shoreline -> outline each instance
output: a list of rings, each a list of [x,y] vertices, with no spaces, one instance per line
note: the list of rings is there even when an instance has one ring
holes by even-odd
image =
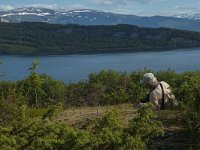
[[[16,54],[0,53],[0,56],[18,56],[22,57],[35,56],[55,56],[72,55],[89,55],[104,54],[108,54],[125,53],[137,53],[154,52],[159,52],[174,51],[181,50],[194,49],[199,48],[200,50],[200,47],[174,47],[170,48],[156,48],[140,49],[124,48],[106,49],[87,50],[80,50],[73,52],[74,51],[68,52],[62,52],[58,53],[56,52],[46,53],[48,52],[42,53],[22,53]]]

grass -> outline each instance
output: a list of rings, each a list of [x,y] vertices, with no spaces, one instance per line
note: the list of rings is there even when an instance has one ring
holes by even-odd
[[[64,110],[54,117],[54,121],[57,122],[62,123],[75,127],[80,127],[87,122],[92,119],[96,117],[100,117],[104,116],[106,112],[115,108],[117,108],[117,109],[119,113],[119,118],[122,124],[122,125],[126,126],[128,124],[129,120],[133,119],[133,118],[136,114],[137,110],[133,108],[133,105],[131,104],[122,104],[118,105],[110,106],[88,107],[72,107]],[[157,111],[157,113],[158,119],[162,121],[164,126],[164,130],[170,130],[168,131],[178,130],[183,128],[181,125],[181,120],[179,120],[181,113],[177,111],[173,110],[165,110],[163,111]]]
[[[69,108],[63,111],[54,117],[54,121],[57,122],[64,123],[71,126],[76,127],[80,127],[87,122],[92,119],[96,117],[101,117],[105,115],[107,111],[117,108],[119,112],[119,118],[123,124],[124,125],[128,124],[128,121],[132,119],[135,116],[136,112],[136,111],[131,104],[120,104],[122,105],[108,106],[90,107],[75,107]]]

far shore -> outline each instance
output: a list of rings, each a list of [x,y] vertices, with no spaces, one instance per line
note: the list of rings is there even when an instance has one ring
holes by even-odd
[[[41,53],[41,52],[23,53],[0,53],[0,55],[15,56],[49,56],[54,55],[52,56],[59,55],[86,55],[101,54],[105,54],[122,53],[132,53],[149,52],[162,52],[166,51],[181,50],[193,49],[200,48],[200,47],[173,47],[163,48],[157,47],[159,48],[138,49],[128,48],[124,48],[106,49],[87,50],[77,50],[64,52],[58,51],[48,53],[48,52]]]

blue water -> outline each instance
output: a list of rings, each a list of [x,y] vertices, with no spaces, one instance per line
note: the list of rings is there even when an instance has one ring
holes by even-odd
[[[65,81],[66,82],[74,82],[79,81],[83,79],[87,79],[88,74],[94,72],[98,72],[103,69],[106,70],[112,69],[118,71],[125,71],[130,72],[135,70],[142,69],[146,67],[155,71],[171,69],[177,72],[181,72],[193,70],[200,70],[200,48],[196,48],[194,49],[182,49],[170,51],[160,52],[149,52],[127,53],[99,54],[87,55],[68,55],[34,56],[13,56],[1,55],[0,60],[2,63],[0,66],[0,71],[5,73],[5,76],[0,78],[2,80],[10,80],[15,81],[23,78],[28,75],[29,72],[28,69],[34,59],[38,59],[40,62],[38,71],[41,73],[45,73],[51,76],[56,79]]]

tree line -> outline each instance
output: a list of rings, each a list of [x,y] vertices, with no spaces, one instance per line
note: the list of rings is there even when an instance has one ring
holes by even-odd
[[[149,28],[139,27],[132,25],[118,24],[120,25],[96,25],[92,26],[74,25],[71,24],[67,25],[61,25],[42,23],[32,23],[24,22],[22,23],[0,23],[0,53],[7,54],[62,54],[85,53],[94,53],[111,52],[126,51],[130,51],[134,52],[143,50],[143,51],[171,49],[177,48],[181,48],[200,47],[200,33],[196,32],[173,29],[163,28]]]

